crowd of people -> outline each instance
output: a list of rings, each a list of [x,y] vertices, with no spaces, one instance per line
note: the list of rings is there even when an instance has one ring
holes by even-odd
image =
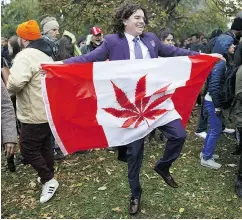
[[[201,166],[217,169],[222,165],[214,161],[220,157],[215,154],[216,144],[219,137],[223,132],[234,133],[236,129],[238,144],[233,154],[240,155],[239,169],[235,182],[235,187],[237,195],[242,198],[242,40],[242,13],[239,13],[233,21],[231,29],[225,32],[219,29],[214,30],[209,38],[201,33],[195,33],[180,41],[176,39],[170,28],[161,29],[159,38],[153,33],[143,31],[148,22],[148,18],[145,10],[140,5],[129,3],[118,8],[113,20],[113,34],[105,35],[99,27],[93,26],[89,35],[78,39],[68,31],[64,30],[60,38],[60,26],[55,17],[45,17],[39,24],[34,20],[27,21],[19,25],[16,31],[17,35],[7,38],[2,37],[1,63],[2,81],[1,85],[2,131],[2,143],[7,159],[10,171],[15,171],[16,157],[14,161],[14,153],[19,135],[20,157],[20,162],[31,165],[38,173],[38,181],[42,183],[43,188],[40,197],[40,203],[45,203],[54,195],[59,185],[58,181],[54,177],[54,160],[64,160],[65,158],[54,139],[47,118],[41,90],[41,63],[55,62],[63,64],[119,60],[142,59],[149,59],[161,57],[187,56],[205,53],[220,58],[207,78],[203,91],[198,98],[197,103],[201,108],[198,128],[195,134],[204,139],[204,145],[199,156],[201,161]],[[186,138],[186,132],[181,123],[181,119],[177,118],[158,128],[167,139],[164,154],[157,162],[154,169],[168,185],[174,188],[179,187],[170,172],[170,168],[175,160],[179,157]],[[123,146],[109,148],[109,150],[118,150],[118,159],[128,163],[128,181],[130,185],[131,195],[129,206],[129,214],[139,213],[142,190],[139,179],[144,149],[144,138]],[[235,129],[225,128],[223,110],[230,108],[235,124]],[[231,81],[234,85],[233,100],[228,101],[225,86],[232,86]],[[151,48],[146,42],[154,42]],[[78,153],[86,153],[85,150]]]

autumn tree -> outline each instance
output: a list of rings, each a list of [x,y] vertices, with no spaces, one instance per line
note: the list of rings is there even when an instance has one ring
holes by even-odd
[[[39,20],[40,18],[40,13],[39,9],[38,0],[20,0],[22,1],[16,0],[12,0],[11,3],[6,5],[2,2],[1,9],[1,32],[2,36],[9,37],[16,34],[16,29],[18,25],[20,23],[30,19],[34,19]]]
[[[39,22],[43,18],[47,16],[55,16],[60,24],[60,31],[68,30],[75,34],[77,37],[88,34],[91,26],[98,25],[106,33],[112,33],[111,25],[113,20],[112,17],[115,9],[125,2],[131,2],[127,0],[57,0],[12,0],[10,4],[6,6],[2,6],[2,34],[9,36],[14,33],[17,25],[18,24],[29,19],[35,19]],[[227,19],[231,14],[235,14],[242,6],[239,0],[232,2],[238,2],[233,5],[228,4],[229,0],[137,0],[142,6],[148,9],[150,23],[146,30],[152,31],[158,34],[160,29],[163,27],[171,27],[175,32],[176,36],[181,37],[193,32],[204,32],[208,35],[215,26],[226,30]]]

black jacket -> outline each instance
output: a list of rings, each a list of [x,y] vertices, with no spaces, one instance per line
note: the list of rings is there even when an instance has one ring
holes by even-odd
[[[30,42],[30,44],[26,47],[28,48],[32,48],[37,49],[41,51],[47,55],[53,57],[53,51],[51,47],[49,45],[44,39],[41,38]]]
[[[242,41],[237,48],[234,55],[234,62],[236,66],[238,66],[242,65]]]

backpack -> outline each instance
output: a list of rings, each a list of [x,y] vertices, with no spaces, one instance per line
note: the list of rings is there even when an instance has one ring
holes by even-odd
[[[231,66],[227,66],[224,78],[224,83],[221,90],[221,98],[222,108],[225,109],[226,109],[230,108],[233,102],[235,95],[235,89],[236,75],[238,68],[239,67]]]

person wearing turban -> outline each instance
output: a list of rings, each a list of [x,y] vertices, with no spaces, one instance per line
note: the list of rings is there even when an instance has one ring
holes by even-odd
[[[34,20],[29,20],[19,25],[16,31],[19,45],[25,48],[16,55],[13,65],[10,70],[10,74],[7,83],[7,88],[10,94],[16,94],[17,110],[17,117],[22,124],[20,134],[20,150],[25,162],[29,164],[37,171],[40,181],[42,184],[42,192],[40,198],[40,203],[47,202],[55,193],[59,185],[59,183],[54,178],[54,165],[53,154],[51,146],[51,132],[46,113],[42,95],[41,82],[41,76],[40,72],[41,68],[40,63],[53,62],[52,56],[52,52],[49,46],[41,37],[40,29],[38,23]]]

